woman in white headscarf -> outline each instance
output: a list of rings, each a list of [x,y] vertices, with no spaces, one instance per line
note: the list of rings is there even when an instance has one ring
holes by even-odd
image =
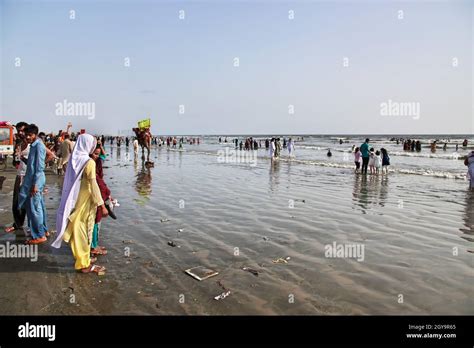
[[[90,158],[90,154],[95,150],[97,142],[94,136],[87,134],[81,134],[78,138],[67,166],[63,187],[60,206],[57,213],[57,219],[56,224],[58,235],[52,246],[56,248],[60,248],[62,240],[66,242],[70,243],[75,260],[75,269],[84,273],[88,273],[92,272],[101,273],[105,271],[105,267],[91,264],[90,248],[97,207],[101,206],[103,215],[107,216],[107,210],[104,205],[96,179],[96,165],[94,160]]]

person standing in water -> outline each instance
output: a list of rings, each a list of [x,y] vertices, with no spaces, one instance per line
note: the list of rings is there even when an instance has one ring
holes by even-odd
[[[289,157],[293,157],[294,155],[293,156],[294,150],[294,144],[292,140],[292,138],[289,138],[287,145],[287,146]]]
[[[281,147],[280,138],[277,138],[274,143],[275,144],[275,148],[274,155],[275,159],[278,159],[280,156],[281,151]]]
[[[382,174],[383,174],[385,170],[385,173],[388,174],[388,167],[390,164],[390,158],[386,149],[385,148],[381,148],[382,164]]]
[[[464,162],[464,164],[468,167],[468,171],[467,176],[470,182],[469,188],[472,190],[474,189],[474,151],[472,151],[466,158]]]
[[[62,240],[70,244],[73,255],[75,259],[75,269],[83,273],[100,273],[105,272],[105,268],[97,265],[92,265],[95,259],[91,259],[91,244],[96,213],[98,206],[102,211],[102,216],[107,216],[108,212],[104,204],[96,178],[96,163],[90,156],[96,148],[97,141],[91,134],[81,134],[78,138],[67,169],[64,181],[60,205],[57,214],[56,224],[58,233],[56,240],[52,244],[53,247],[60,248]]]
[[[355,169],[355,173],[359,173],[361,158],[361,153],[359,147],[357,147],[356,149],[355,147],[354,155]]]
[[[369,151],[370,147],[369,142],[370,141],[368,137],[362,145],[361,143],[360,150],[362,158],[362,166],[361,173],[363,174],[367,174],[368,165],[369,161],[370,152]]]
[[[273,137],[270,142],[270,146],[269,146],[270,148],[269,153],[270,157],[273,161],[274,157],[275,149],[275,140]]]

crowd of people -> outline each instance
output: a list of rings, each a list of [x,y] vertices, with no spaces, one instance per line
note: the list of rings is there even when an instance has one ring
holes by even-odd
[[[57,233],[54,241],[51,245],[56,248],[60,247],[63,241],[69,243],[75,260],[75,269],[84,273],[104,273],[106,268],[96,264],[98,256],[107,254],[107,250],[99,244],[99,235],[102,219],[110,215],[114,218],[111,192],[104,179],[103,164],[106,154],[103,144],[107,141],[120,147],[123,141],[127,147],[133,142],[136,154],[138,146],[136,138],[107,137],[103,136],[97,137],[84,132],[70,133],[69,128],[65,131],[60,131],[57,135],[41,133],[36,125],[20,122],[16,124],[15,146],[13,163],[16,168],[16,176],[13,190],[12,207],[13,223],[5,228],[5,232],[11,233],[17,230],[24,230],[27,237],[27,244],[33,245],[45,243],[52,232],[48,226],[44,199],[46,179],[45,169],[53,163],[57,163],[57,173],[64,176],[60,203],[56,217],[56,225]],[[374,150],[368,138],[358,147],[353,146],[355,173],[370,174],[388,173],[390,158],[386,149]],[[245,151],[256,151],[264,146],[272,160],[280,158],[282,149],[286,148],[291,157],[294,152],[294,141],[290,138],[281,140],[276,137],[256,140],[252,136],[241,140],[236,137],[233,141],[235,148]],[[181,148],[183,143],[200,144],[200,139],[193,137],[155,137],[157,146],[177,147],[177,143]],[[470,187],[474,189],[474,150],[465,159],[464,163],[468,168],[468,176],[470,180]],[[411,146],[418,142],[406,141]],[[28,223],[26,229],[25,219]]]
[[[235,147],[235,149],[239,149],[241,151],[254,151],[265,148],[269,156],[272,160],[276,160],[280,158],[282,149],[287,149],[289,157],[294,157],[295,146],[292,138],[287,139],[285,138],[281,141],[279,137],[276,137],[261,139],[258,140],[252,137],[247,137],[243,139],[235,138],[232,141]],[[228,143],[227,137],[222,141],[222,136],[218,138],[219,143]]]
[[[13,192],[12,206],[13,224],[5,228],[5,232],[10,233],[20,230],[24,231],[27,237],[26,244],[33,245],[45,243],[52,232],[48,227],[44,198],[46,181],[45,168],[56,159],[60,159],[58,169],[64,176],[60,203],[56,218],[57,235],[51,246],[59,248],[63,240],[69,243],[75,260],[75,269],[84,273],[104,273],[106,268],[95,264],[98,255],[105,255],[108,251],[99,245],[99,233],[102,218],[107,217],[111,211],[112,198],[111,193],[105,182],[102,163],[106,154],[100,139],[84,132],[75,134],[61,131],[57,135],[41,133],[36,125],[19,121],[16,125],[15,146],[13,163],[17,170]],[[25,227],[25,219],[27,219],[27,227]]]
[[[160,136],[151,136],[151,144],[160,147],[166,145],[167,148],[171,148],[176,149],[177,147],[182,148],[184,143],[191,145],[199,145],[201,141],[199,137],[182,137],[170,136],[166,137]],[[112,147],[115,144],[119,149],[124,143],[126,148],[130,147],[130,143],[132,143],[134,150],[138,148],[138,141],[136,137],[120,136],[102,136],[101,138],[103,143],[109,142]]]
[[[399,138],[392,138],[389,140],[395,141],[397,145],[402,143],[404,151],[414,151],[419,152],[423,149],[420,140],[409,139]],[[442,147],[445,152],[448,148],[448,143],[451,143],[451,139],[447,139],[435,139],[430,143],[430,147],[432,152],[436,152],[436,149],[439,143],[441,143],[444,145]],[[464,139],[461,145],[464,148],[468,146],[468,140]],[[458,151],[460,143],[456,143],[452,145],[455,147],[455,151]]]

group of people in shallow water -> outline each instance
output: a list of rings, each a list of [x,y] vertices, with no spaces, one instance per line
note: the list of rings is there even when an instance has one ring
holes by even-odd
[[[64,178],[60,203],[56,217],[57,234],[51,246],[57,248],[61,246],[62,241],[69,242],[75,261],[75,269],[83,273],[105,273],[105,268],[96,264],[97,256],[107,254],[107,250],[99,245],[99,232],[102,219],[109,215],[113,216],[112,209],[113,201],[110,190],[104,181],[103,164],[106,154],[100,139],[85,133],[62,133],[52,137],[60,142],[58,148],[66,141],[72,141],[69,158],[64,163]],[[46,167],[57,155],[45,146],[49,139],[40,137],[40,133],[37,125],[20,122],[16,124],[15,145],[13,163],[17,171],[13,192],[12,211],[14,221],[12,225],[5,227],[5,232],[12,233],[18,230],[23,230],[27,238],[26,244],[32,245],[45,243],[52,232],[48,229],[47,216],[44,200],[46,179],[44,171]],[[27,227],[24,225],[27,218]]]
[[[369,143],[371,139],[367,138],[364,143],[357,147],[353,146],[354,152],[355,172],[358,173],[360,168],[362,174],[367,174],[369,169],[370,174],[388,174],[388,167],[390,164],[390,158],[388,152],[384,147],[379,150],[375,150]]]
[[[165,137],[151,136],[151,145],[155,145],[159,147],[166,145],[168,149],[172,148],[175,149],[179,147],[181,149],[183,148],[183,144],[186,143],[190,145],[199,145],[201,141],[199,137],[179,137],[171,136]],[[132,141],[135,152],[137,152],[139,144],[136,137],[110,136],[106,137],[102,136],[101,138],[103,143],[105,144],[105,141],[109,141],[112,147],[115,143],[119,149],[122,145],[124,142],[127,149]]]
[[[415,151],[420,152],[422,145],[420,140],[409,139],[399,138],[391,138],[390,141],[396,141],[397,145],[401,142],[403,145],[403,151]],[[448,143],[451,143],[451,139],[439,140],[441,139],[435,139],[430,143],[430,147],[432,152],[436,152],[436,149],[439,143],[443,143],[443,151],[447,151],[448,147]],[[461,145],[465,148],[468,144],[468,139],[464,139]],[[459,143],[454,143],[455,151],[458,151],[459,147]]]
[[[269,156],[272,160],[276,160],[280,158],[282,149],[287,149],[289,157],[294,157],[294,151],[295,149],[294,142],[291,137],[290,139],[283,138],[283,142],[277,137],[261,139],[257,140],[252,137],[248,137],[239,141],[239,138],[234,138],[232,142],[235,146],[235,149],[238,149],[242,151],[254,151],[264,147],[266,151],[268,151]],[[219,143],[222,143],[222,137],[219,137]],[[224,139],[224,143],[227,143],[227,137]]]

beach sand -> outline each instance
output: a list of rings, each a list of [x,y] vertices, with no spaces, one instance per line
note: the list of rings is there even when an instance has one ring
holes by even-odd
[[[474,195],[469,194],[463,181],[431,177],[394,175],[364,178],[347,169],[310,166],[281,161],[273,164],[261,159],[255,167],[243,164],[218,163],[215,156],[190,151],[182,152],[153,149],[154,168],[146,168],[140,159],[133,161],[133,151],[106,148],[111,153],[104,165],[106,182],[121,205],[116,211],[119,220],[103,220],[100,244],[108,248],[108,255],[99,257],[98,264],[108,267],[106,275],[80,274],[74,271],[72,254],[67,243],[58,251],[45,244],[39,246],[39,258],[36,263],[26,259],[0,259],[0,314],[79,314],[248,315],[393,314],[474,314],[472,271],[474,211]],[[360,262],[353,258],[325,258],[325,246],[334,243],[360,243],[365,245],[365,259]],[[50,229],[54,229],[55,214],[59,201],[61,182],[55,174],[48,173],[46,202]],[[8,169],[0,196],[0,225],[11,223],[11,192],[15,173]],[[185,269],[201,265],[216,270],[220,274],[200,282],[185,274]],[[25,236],[1,233],[0,242],[22,243]],[[223,292],[225,287],[232,292],[227,298],[217,301],[213,298]],[[250,267],[260,272],[258,277],[241,269]],[[275,264],[272,260],[290,257],[289,263]],[[453,256],[453,247],[459,247],[459,255]],[[168,246],[169,241],[175,242],[179,247]],[[400,293],[405,301],[399,303]]]

